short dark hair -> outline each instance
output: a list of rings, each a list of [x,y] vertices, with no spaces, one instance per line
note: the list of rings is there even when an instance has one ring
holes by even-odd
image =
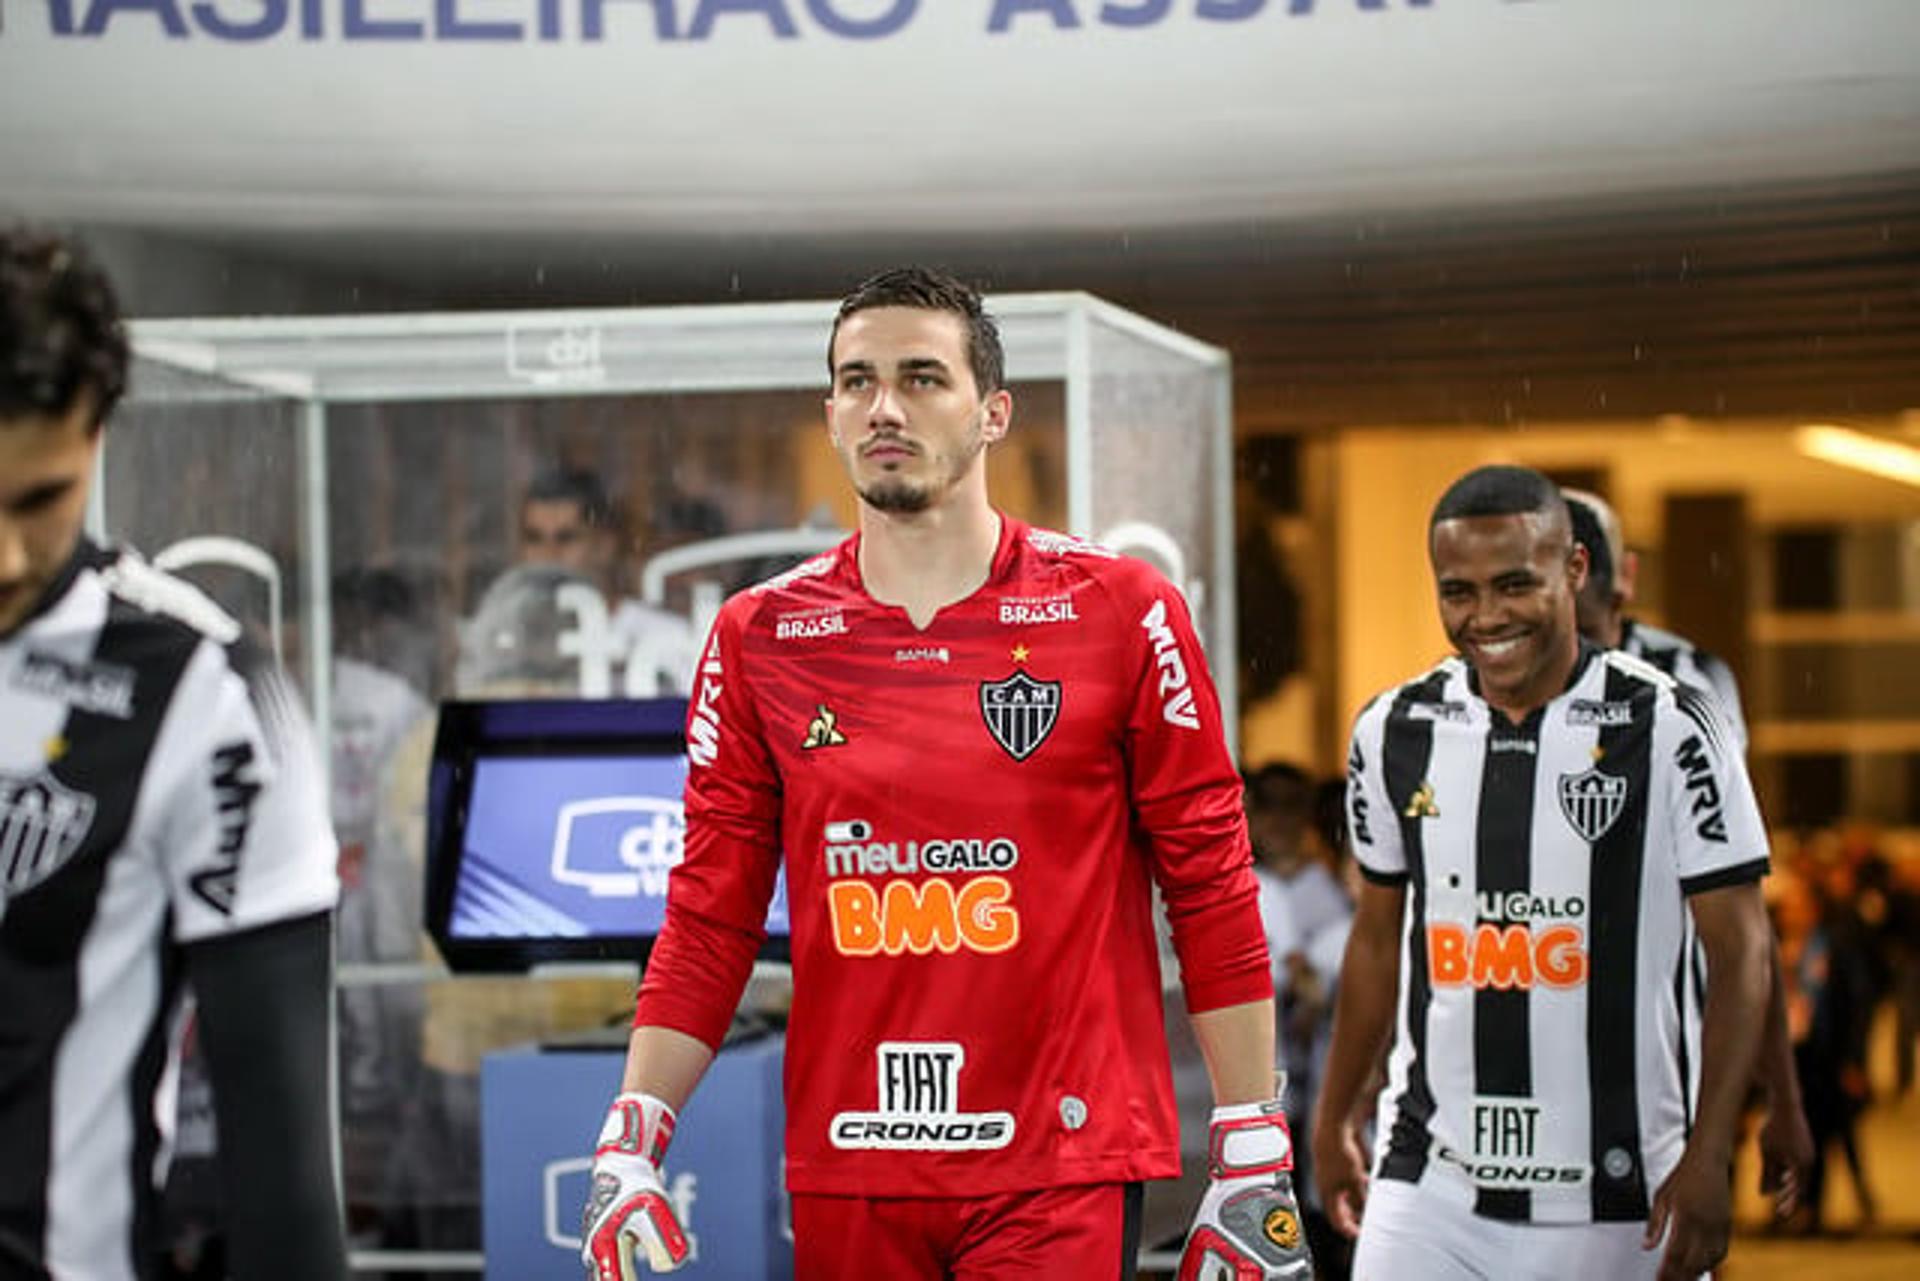
[[[1489,465],[1474,469],[1453,482],[1435,505],[1430,519],[1429,532],[1443,521],[1479,517],[1491,517],[1540,513],[1565,519],[1567,506],[1558,488],[1548,477],[1530,468],[1507,465]]]
[[[95,423],[104,422],[125,390],[130,352],[115,293],[105,274],[76,242],[26,228],[0,231],[0,419],[71,413],[83,396],[90,396]]]
[[[605,487],[597,475],[585,469],[558,466],[536,476],[523,495],[522,506],[532,502],[571,502],[579,507],[583,522],[590,528],[599,529],[613,528],[616,522],[613,505]]]
[[[1579,497],[1562,494],[1568,509],[1573,541],[1586,548],[1588,557],[1588,585],[1595,590],[1608,593],[1613,590],[1615,572],[1609,540],[1599,515],[1590,504]]]
[[[336,619],[370,620],[377,618],[407,619],[414,614],[416,599],[414,588],[404,575],[392,567],[359,565],[335,574],[332,583],[332,603]]]
[[[1313,777],[1299,766],[1283,761],[1269,763],[1246,775],[1250,806],[1269,810],[1290,821],[1305,823],[1312,817],[1314,786]]]
[[[830,380],[833,376],[833,348],[842,322],[859,311],[881,307],[906,307],[954,313],[966,324],[968,358],[978,391],[983,395],[1000,389],[1004,383],[1004,356],[996,320],[985,310],[979,292],[956,277],[936,269],[919,266],[906,266],[885,271],[867,278],[842,300],[834,321],[827,350]]]

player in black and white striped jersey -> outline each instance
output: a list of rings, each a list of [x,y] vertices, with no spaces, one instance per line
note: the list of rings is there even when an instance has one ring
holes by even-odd
[[[0,233],[0,1276],[10,1281],[133,1281],[153,1275],[152,1228],[162,1149],[162,1093],[183,977],[197,993],[201,1042],[215,1091],[232,1276],[338,1281],[344,1270],[330,1122],[331,938],[335,852],[309,729],[282,675],[251,657],[237,624],[191,588],[126,553],[93,546],[80,532],[107,418],[125,382],[127,350],[109,283],[70,243],[26,232]]]
[[[1575,600],[1581,635],[1604,648],[1617,648],[1643,658],[1686,684],[1711,691],[1740,751],[1749,743],[1739,691],[1729,665],[1680,636],[1626,617],[1624,610],[1633,597],[1634,559],[1625,547],[1620,522],[1610,503],[1584,490],[1565,489],[1574,539],[1589,551],[1588,579]],[[1786,1017],[1783,981],[1777,945],[1773,947],[1766,1031],[1757,1068],[1757,1081],[1765,1100],[1765,1116],[1758,1133],[1761,1162],[1761,1191],[1772,1196],[1777,1214],[1784,1219],[1794,1212],[1816,1153],[1806,1117]],[[1683,1031],[1693,1063],[1698,1063],[1706,973],[1705,957],[1697,946],[1690,946],[1690,963],[1681,974]]]
[[[1749,738],[1742,699],[1733,672],[1726,662],[1684,637],[1628,616],[1624,610],[1633,601],[1637,562],[1634,554],[1626,547],[1617,515],[1605,500],[1587,491],[1567,488],[1561,492],[1569,504],[1577,539],[1590,547],[1590,580],[1576,601],[1581,633],[1604,648],[1617,648],[1641,658],[1680,681],[1713,693],[1742,753],[1747,749]]]
[[[1443,623],[1459,655],[1371,703],[1357,718],[1349,764],[1349,823],[1366,880],[1349,943],[1314,1144],[1322,1196],[1336,1222],[1360,1229],[1355,1277],[1692,1277],[1723,1257],[1730,1223],[1728,1160],[1766,993],[1767,928],[1757,883],[1768,867],[1765,834],[1741,758],[1707,698],[1640,660],[1581,643],[1573,611],[1587,556],[1572,540],[1566,507],[1549,480],[1521,468],[1483,468],[1457,481],[1435,508],[1429,545]],[[1686,916],[1696,921],[1716,968],[1698,1110],[1690,1108],[1675,980]],[[1394,1045],[1381,1117],[1381,1153],[1369,1185],[1356,1136],[1358,1093],[1391,1031]]]

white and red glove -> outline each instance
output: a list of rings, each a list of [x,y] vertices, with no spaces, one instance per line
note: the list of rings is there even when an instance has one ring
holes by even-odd
[[[1267,1102],[1214,1108],[1210,1124],[1210,1183],[1196,1213],[1180,1262],[1177,1281],[1305,1281],[1313,1276],[1313,1266],[1292,1181],[1292,1141],[1279,1098]]]
[[[676,1114],[666,1102],[643,1093],[622,1093],[613,1101],[596,1145],[588,1199],[584,1210],[582,1259],[594,1281],[636,1281],[635,1250],[643,1249],[653,1272],[673,1272],[690,1257],[690,1244],[662,1184],[661,1164],[675,1128]]]

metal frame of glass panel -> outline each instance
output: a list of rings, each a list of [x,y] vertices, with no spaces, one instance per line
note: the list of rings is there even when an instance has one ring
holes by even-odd
[[[325,413],[329,404],[807,389],[825,385],[825,343],[837,307],[832,301],[610,309],[136,321],[130,326],[137,363],[129,405],[258,397],[301,401],[305,612],[312,635],[305,675],[316,725],[328,724],[330,625]],[[1231,745],[1237,746],[1237,664],[1233,575],[1231,373],[1228,353],[1083,292],[997,295],[987,305],[1000,324],[1010,381],[1062,381],[1066,390],[1068,533],[1092,540],[1099,426],[1093,419],[1094,333],[1099,326],[1125,334],[1192,366],[1212,387],[1211,419],[1191,445],[1208,459],[1209,493],[1157,499],[1156,504],[1203,503],[1211,545],[1200,549],[1211,569],[1202,622]]]

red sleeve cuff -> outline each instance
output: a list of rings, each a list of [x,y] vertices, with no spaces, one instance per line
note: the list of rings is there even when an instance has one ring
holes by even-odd
[[[1273,997],[1271,961],[1258,907],[1256,886],[1250,868],[1243,868],[1204,907],[1169,900],[1169,917],[1189,1011],[1195,1013]]]
[[[1202,982],[1182,983],[1189,1014],[1203,1013],[1216,1009],[1274,998],[1271,974],[1264,968],[1255,972],[1218,977]]]
[[[743,931],[675,907],[670,900],[665,924],[649,955],[636,1004],[634,1026],[661,1026],[693,1036],[718,1052],[752,969],[753,961],[764,936],[763,932]]]

